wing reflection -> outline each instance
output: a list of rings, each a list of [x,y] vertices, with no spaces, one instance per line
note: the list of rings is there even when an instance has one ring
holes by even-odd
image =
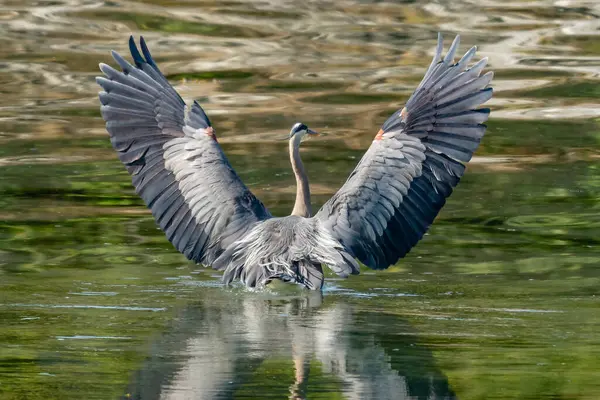
[[[418,344],[408,323],[397,316],[356,311],[350,304],[328,299],[323,305],[321,293],[311,293],[301,297],[286,297],[251,294],[227,297],[216,292],[210,293],[211,298],[184,309],[169,329],[152,346],[149,358],[134,380],[129,390],[129,398],[174,400],[185,399],[262,399],[273,398],[303,399],[335,393],[337,398],[353,399],[455,399],[446,379],[435,365],[431,352]]]

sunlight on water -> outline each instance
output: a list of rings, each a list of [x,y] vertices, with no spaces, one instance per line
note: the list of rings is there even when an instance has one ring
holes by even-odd
[[[384,2],[356,0],[332,1],[188,1],[6,0],[0,4],[0,316],[0,400],[9,399],[387,399],[600,399],[600,306],[599,239],[600,174],[598,145],[600,138],[600,3],[592,0]],[[444,32],[447,44],[457,32],[462,36],[461,52],[476,44],[496,75],[487,132],[462,181],[423,240],[403,260],[385,272],[367,270],[346,280],[329,275],[322,296],[279,284],[261,292],[221,287],[217,273],[190,263],[173,249],[131,187],[130,179],[112,149],[98,108],[98,62],[112,63],[110,49],[126,55],[128,35],[144,35],[160,67],[185,99],[197,99],[209,114],[225,150],[240,176],[277,216],[290,213],[295,187],[284,144],[278,140],[298,120],[328,135],[302,147],[315,205],[320,206],[340,187],[389,114],[401,107],[418,83],[432,56],[437,30]]]

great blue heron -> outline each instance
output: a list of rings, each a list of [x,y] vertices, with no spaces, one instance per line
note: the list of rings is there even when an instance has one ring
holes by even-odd
[[[132,36],[128,44],[136,66],[130,64],[113,50],[112,55],[124,72],[118,71],[105,64],[99,64],[105,76],[96,79],[105,91],[100,92],[101,111],[114,148],[131,175],[134,186],[173,245],[190,260],[224,271],[223,280],[226,285],[237,279],[249,287],[262,287],[274,279],[295,282],[315,290],[321,289],[324,279],[321,265],[325,264],[341,277],[360,273],[357,259],[370,268],[385,269],[399,260],[420,240],[459,181],[484,133],[490,109],[476,109],[492,97],[492,72],[479,76],[487,61],[486,57],[467,69],[476,50],[474,46],[456,64],[453,60],[460,40],[456,37],[446,55],[442,57],[443,39],[440,34],[434,57],[423,79],[404,107],[387,119],[375,137],[370,147],[340,190],[312,217],[309,184],[299,153],[300,141],[316,132],[297,122],[289,132],[289,153],[297,184],[296,199],[291,216],[275,218],[241,181],[222,151],[208,117],[196,100],[189,108],[154,63],[143,37],[140,41],[141,55]]]

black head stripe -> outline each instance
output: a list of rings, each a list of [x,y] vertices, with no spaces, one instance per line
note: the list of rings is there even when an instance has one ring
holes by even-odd
[[[308,129],[306,125],[302,123],[296,123],[293,128],[292,131],[294,133],[296,133],[300,131],[306,130]]]

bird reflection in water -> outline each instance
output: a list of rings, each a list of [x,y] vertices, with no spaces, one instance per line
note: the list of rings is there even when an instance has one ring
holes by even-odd
[[[446,378],[436,366],[431,352],[425,347],[418,345],[414,329],[403,319],[395,315],[377,314],[359,311],[338,297],[329,296],[324,302],[319,292],[299,296],[277,297],[264,293],[241,293],[235,296],[216,290],[209,290],[203,302],[185,308],[167,331],[152,345],[149,358],[135,377],[128,391],[128,398],[173,400],[178,399],[307,399],[326,392],[335,393],[346,399],[455,399]]]

